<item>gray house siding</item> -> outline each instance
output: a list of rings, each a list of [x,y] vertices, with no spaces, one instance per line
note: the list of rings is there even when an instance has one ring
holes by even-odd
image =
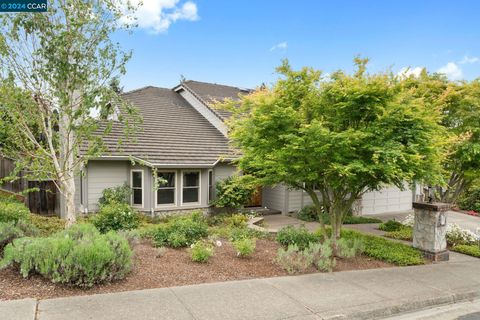
[[[287,195],[288,197],[288,190],[286,190],[285,186],[281,184],[273,187],[264,187],[262,191],[262,206],[265,207],[281,211],[283,213],[287,213],[288,200]]]

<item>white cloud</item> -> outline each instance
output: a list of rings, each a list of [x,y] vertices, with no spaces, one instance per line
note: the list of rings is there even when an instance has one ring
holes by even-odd
[[[479,62],[480,59],[477,57],[470,57],[466,55],[460,62],[459,60],[459,64],[470,64],[474,63]]]
[[[415,67],[413,68],[409,67],[405,67],[401,69],[400,70],[397,74],[398,77],[401,78],[407,78],[411,76],[418,77],[419,77],[423,69],[422,67]]]
[[[449,62],[444,66],[443,66],[436,71],[439,73],[441,73],[446,75],[449,79],[454,80],[460,80],[463,76],[463,72],[461,68],[454,62]]]
[[[122,18],[122,22],[127,23],[137,23],[140,28],[146,29],[156,34],[167,31],[171,24],[179,20],[194,21],[199,19],[197,11],[197,5],[191,1],[187,1],[180,5],[180,0],[130,0],[130,3],[134,6],[139,8],[132,14],[125,5],[122,6],[122,10],[124,14]]]
[[[285,50],[286,50],[288,46],[287,42],[283,41],[285,42],[281,42],[275,45],[270,48],[270,51],[274,51],[278,49]]]

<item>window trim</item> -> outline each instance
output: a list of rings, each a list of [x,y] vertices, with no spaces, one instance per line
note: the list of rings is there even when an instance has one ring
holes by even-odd
[[[210,205],[210,202],[214,200],[213,198],[214,192],[214,179],[213,170],[211,169],[209,169],[207,175],[208,182],[207,189],[207,195],[208,205]],[[211,182],[212,184],[210,186],[210,173],[211,175]]]
[[[197,170],[193,169],[194,170],[181,170],[181,195],[181,202],[180,206],[187,206],[200,205],[201,203],[201,194],[202,196],[201,189],[201,183],[202,179],[201,170]],[[187,172],[197,172],[199,176],[198,196],[198,201],[196,202],[188,202],[184,203],[183,200],[184,179],[184,173]]]
[[[145,190],[144,186],[145,182],[144,177],[144,170],[142,169],[131,169],[130,174],[130,186],[132,190],[131,201],[131,206],[134,207],[140,208],[144,208],[145,198]],[[133,182],[133,173],[135,172],[141,172],[141,179],[142,184],[141,188],[142,192],[142,203],[140,204],[134,204],[134,198],[133,189],[134,191]]]
[[[155,193],[155,208],[175,207],[177,206],[177,200],[178,180],[178,170],[170,170],[167,169],[163,170],[157,170],[157,172],[167,172],[174,173],[175,175],[174,182],[175,180],[174,195],[174,203],[164,204],[158,204],[158,188],[154,191]],[[157,182],[155,181],[154,181],[155,183]]]

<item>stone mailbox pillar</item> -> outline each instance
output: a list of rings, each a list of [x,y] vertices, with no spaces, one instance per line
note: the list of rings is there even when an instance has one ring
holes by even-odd
[[[417,248],[423,251],[426,258],[436,261],[445,261],[449,260],[449,253],[447,249],[446,235],[447,227],[447,217],[446,212],[451,208],[451,204],[439,203],[413,202],[414,214],[413,247]]]

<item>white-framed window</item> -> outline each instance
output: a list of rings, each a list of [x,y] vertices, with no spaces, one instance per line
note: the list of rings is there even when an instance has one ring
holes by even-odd
[[[131,183],[132,193],[131,200],[132,206],[139,207],[143,207],[144,201],[144,170],[134,169],[132,170],[131,171]]]
[[[158,187],[156,193],[156,207],[167,206],[172,206],[176,205],[176,171],[158,171],[157,174],[158,183]]]
[[[208,173],[208,200],[209,204],[213,199],[214,191],[213,174],[213,170],[209,170]]]
[[[84,198],[83,191],[84,193],[83,187],[83,183],[84,179],[83,174],[84,176],[84,171],[82,170],[80,170],[79,179],[79,183],[80,191],[79,189],[80,195],[80,205],[84,205]]]
[[[200,186],[201,176],[199,170],[186,170],[182,172],[182,204],[200,204]]]

